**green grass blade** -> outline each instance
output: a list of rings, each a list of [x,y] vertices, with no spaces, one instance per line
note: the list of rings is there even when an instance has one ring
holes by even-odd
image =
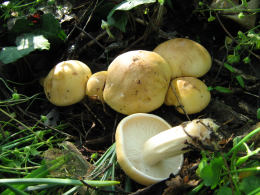
[[[14,193],[17,195],[29,195],[29,194],[20,190],[16,188],[11,185],[7,184],[1,184],[7,187]]]
[[[69,179],[51,178],[22,178],[20,179],[15,178],[11,179],[0,179],[0,185],[5,184],[25,184],[29,185],[42,184],[49,184],[66,185],[72,185],[81,186],[85,185],[79,180],[73,179]],[[84,182],[91,186],[100,187],[109,186],[118,184],[121,182],[115,181],[109,181],[91,180],[84,180]]]

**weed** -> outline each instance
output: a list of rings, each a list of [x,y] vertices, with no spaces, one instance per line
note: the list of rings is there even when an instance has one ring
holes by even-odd
[[[248,146],[247,143],[252,137],[256,135],[260,132],[260,128],[256,128],[244,137],[236,137],[233,141],[233,146],[227,153],[219,152],[210,153],[205,151],[202,152],[202,158],[198,168],[197,173],[202,180],[201,184],[192,190],[190,194],[198,193],[198,192],[208,188],[215,191],[218,194],[254,194],[260,191],[259,187],[260,183],[259,176],[260,166],[259,161],[253,159],[252,157],[259,154],[260,148],[253,149],[254,145]],[[248,186],[247,188],[244,186]],[[218,148],[215,149],[219,150]]]

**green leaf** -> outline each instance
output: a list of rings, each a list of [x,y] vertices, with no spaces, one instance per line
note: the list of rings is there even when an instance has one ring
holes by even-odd
[[[216,157],[212,159],[209,164],[206,165],[204,162],[203,169],[201,166],[200,169],[200,177],[203,179],[206,186],[211,186],[211,189],[214,189],[217,185],[219,181],[221,172],[222,171],[222,167],[224,163],[222,157]]]
[[[228,195],[232,194],[232,189],[228,187],[224,186],[223,186],[219,188],[217,192],[217,195]]]
[[[126,13],[122,12],[118,12],[116,13],[112,16],[107,18],[107,23],[111,26],[113,26],[117,28],[121,31],[124,32],[126,31],[126,27],[128,19],[128,17]]]
[[[119,29],[123,32],[125,32],[125,30],[127,23],[127,14],[122,11],[128,11],[136,7],[145,4],[154,3],[157,1],[155,0],[126,0],[124,1],[113,8],[109,13],[107,17],[107,21],[109,25],[114,26]],[[121,11],[116,14],[115,11]]]
[[[259,121],[260,117],[260,108],[258,108],[257,111],[257,118]]]
[[[16,37],[16,43],[17,47],[5,47],[1,50],[0,55],[0,61],[1,61],[5,64],[11,63],[27,55],[33,51],[38,49],[43,50],[49,50],[50,46],[50,44],[48,40],[42,35],[37,35],[29,33]]]
[[[132,9],[138,6],[145,4],[155,3],[157,1],[155,0],[127,0],[125,1],[124,1],[118,5],[115,9],[116,10],[120,10],[127,11]]]
[[[236,78],[240,86],[243,88],[245,87],[245,84],[243,79],[241,75],[237,75],[239,76],[236,76]]]
[[[230,72],[234,73],[235,72],[233,67],[227,63],[224,63],[224,67],[228,69]]]
[[[157,1],[161,4],[159,5],[164,5],[165,1],[166,0],[159,0]]]
[[[222,93],[231,93],[234,92],[230,89],[225,87],[220,86],[216,86],[214,89]]]
[[[238,63],[240,60],[240,56],[236,55],[228,55],[227,58],[227,62],[231,64],[236,63]]]
[[[240,190],[246,194],[248,194],[253,191],[257,189],[258,187],[259,189],[260,183],[260,176],[250,176],[245,178],[244,178],[240,184],[239,187]],[[260,189],[259,190],[260,192]]]

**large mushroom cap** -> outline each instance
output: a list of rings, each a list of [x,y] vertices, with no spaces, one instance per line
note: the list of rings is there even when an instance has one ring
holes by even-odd
[[[127,115],[140,112],[149,112],[155,110],[163,104],[170,80],[171,70],[168,64],[161,56],[154,52],[141,50],[137,50],[133,51],[130,51],[120,55],[114,59],[108,68],[107,78],[103,94],[104,100],[108,105],[118,112],[122,113]]]
[[[150,185],[160,181],[167,178],[172,173],[176,175],[181,168],[183,161],[183,154],[179,155],[165,159],[164,159],[157,163],[152,165],[147,164],[145,160],[143,155],[143,151],[144,143],[150,138],[156,135],[161,132],[165,131],[171,128],[171,127],[166,121],[159,117],[155,115],[151,114],[140,113],[136,113],[128,116],[121,120],[117,127],[116,132],[116,150],[117,158],[118,162],[127,175],[137,182],[143,185]]]
[[[210,93],[205,83],[198,79],[199,78],[191,77],[180,77],[171,81],[165,100],[165,104],[168,105],[172,105],[176,107],[177,111],[183,114],[184,114],[183,109],[186,110],[184,111],[188,114],[192,114],[197,113],[203,110],[209,104],[211,97]],[[180,106],[181,104],[184,108],[182,109]]]
[[[86,95],[90,97],[90,98],[97,99],[101,101],[103,101],[103,92],[106,80],[107,75],[107,71],[99,71],[101,72],[97,72],[90,76],[90,78],[88,80],[86,87]]]
[[[46,96],[50,102],[58,106],[66,106],[71,105],[80,101],[85,97],[85,92],[86,84],[88,79],[91,75],[91,70],[87,65],[82,62],[75,60],[64,61],[59,63],[52,69],[44,80],[44,89]]]
[[[183,76],[200,77],[207,73],[211,67],[212,62],[211,57],[208,51],[200,44],[192,40],[184,38],[176,38],[164,42],[158,45],[153,51],[159,54],[168,62],[171,67],[172,71],[172,78],[180,77]]]

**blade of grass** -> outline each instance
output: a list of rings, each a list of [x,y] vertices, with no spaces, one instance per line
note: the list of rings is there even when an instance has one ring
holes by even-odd
[[[43,165],[39,168],[31,172],[31,173],[24,177],[25,178],[39,178],[47,176],[47,173],[48,175],[49,171],[52,171],[58,168],[64,164],[68,160],[63,156],[58,158],[57,159],[52,161],[52,166],[48,167],[47,165]],[[20,190],[24,190],[28,185],[24,184],[19,184],[21,185],[14,185],[15,188]],[[6,189],[1,195],[15,195],[10,189]]]
[[[7,184],[1,184],[7,187],[17,195],[29,195],[29,194],[22,191],[16,188],[11,185]]]
[[[51,178],[17,178],[13,179],[13,178],[11,179],[0,179],[0,184],[25,184],[29,185],[42,184],[49,184],[66,185],[70,185],[83,186],[83,183],[79,180],[73,179],[69,179]],[[86,183],[91,186],[100,187],[115,185],[121,183],[118,181],[109,181],[91,180],[82,180]]]

